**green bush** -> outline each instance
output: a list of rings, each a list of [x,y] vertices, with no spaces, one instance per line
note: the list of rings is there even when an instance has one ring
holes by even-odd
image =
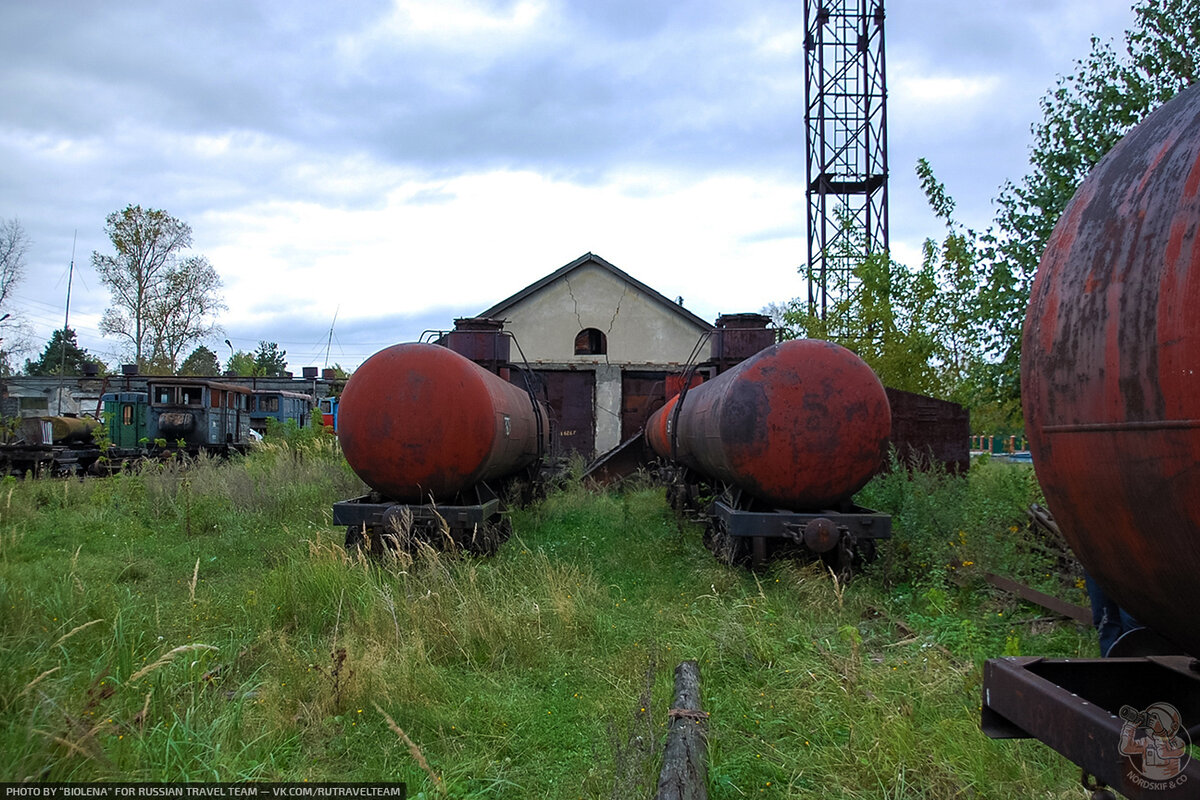
[[[893,454],[887,472],[874,479],[856,498],[861,504],[892,515],[893,539],[882,547],[883,554],[876,567],[886,582],[936,587],[977,574],[982,569],[1030,580],[1036,571],[1027,556],[1028,524],[1027,508],[1043,501],[1031,466],[984,459],[976,461],[965,475],[950,474],[936,463],[921,469],[906,468]]]

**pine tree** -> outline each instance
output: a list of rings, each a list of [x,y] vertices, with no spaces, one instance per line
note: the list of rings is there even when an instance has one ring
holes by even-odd
[[[41,355],[36,361],[25,360],[25,374],[33,376],[55,376],[59,375],[76,376],[84,374],[84,364],[101,364],[78,345],[75,330],[68,328],[55,330]]]

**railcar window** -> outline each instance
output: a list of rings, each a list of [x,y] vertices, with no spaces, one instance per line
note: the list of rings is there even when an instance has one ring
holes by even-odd
[[[134,409],[132,405],[126,404],[122,406],[122,425],[133,425],[133,413]]]
[[[264,397],[260,396],[258,399],[259,405],[259,410],[265,412],[278,412],[279,408],[280,398],[272,396],[270,397]]]
[[[202,389],[199,387],[184,387],[181,389],[182,395],[182,405],[202,405]]]
[[[210,391],[210,405],[214,408],[219,408],[222,404],[224,392],[221,390],[214,389]]]
[[[156,402],[161,405],[170,405],[175,404],[175,387],[158,387],[155,393]]]

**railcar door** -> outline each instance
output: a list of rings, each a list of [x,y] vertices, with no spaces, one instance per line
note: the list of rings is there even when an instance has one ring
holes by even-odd
[[[131,397],[125,394],[108,395],[104,403],[105,422],[110,443],[117,448],[130,449],[138,447],[142,439],[147,437],[148,404],[144,395]]]
[[[227,417],[230,425],[230,435],[228,439],[230,443],[241,445],[245,444],[249,441],[250,419],[249,405],[251,401],[251,395],[229,392],[229,408]]]
[[[121,403],[121,429],[122,441],[119,446],[125,448],[134,448],[140,446],[142,440],[148,436],[148,403],[142,400]]]
[[[213,387],[209,389],[210,397],[210,406],[208,410],[209,419],[210,444],[220,445],[226,442],[229,430],[228,417],[226,405],[232,394],[220,389]]]
[[[532,376],[536,395],[545,398],[554,416],[557,441],[552,444],[558,454],[580,453],[586,460],[595,456],[595,413],[594,409],[595,373],[591,371],[567,371],[547,370],[534,372]],[[523,386],[524,378],[514,373],[509,381]]]

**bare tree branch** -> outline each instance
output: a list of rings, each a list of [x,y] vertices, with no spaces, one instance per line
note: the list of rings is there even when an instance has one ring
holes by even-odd
[[[30,245],[28,237],[18,219],[0,220],[0,312],[7,312],[6,306],[16,286],[24,275],[24,259]]]

